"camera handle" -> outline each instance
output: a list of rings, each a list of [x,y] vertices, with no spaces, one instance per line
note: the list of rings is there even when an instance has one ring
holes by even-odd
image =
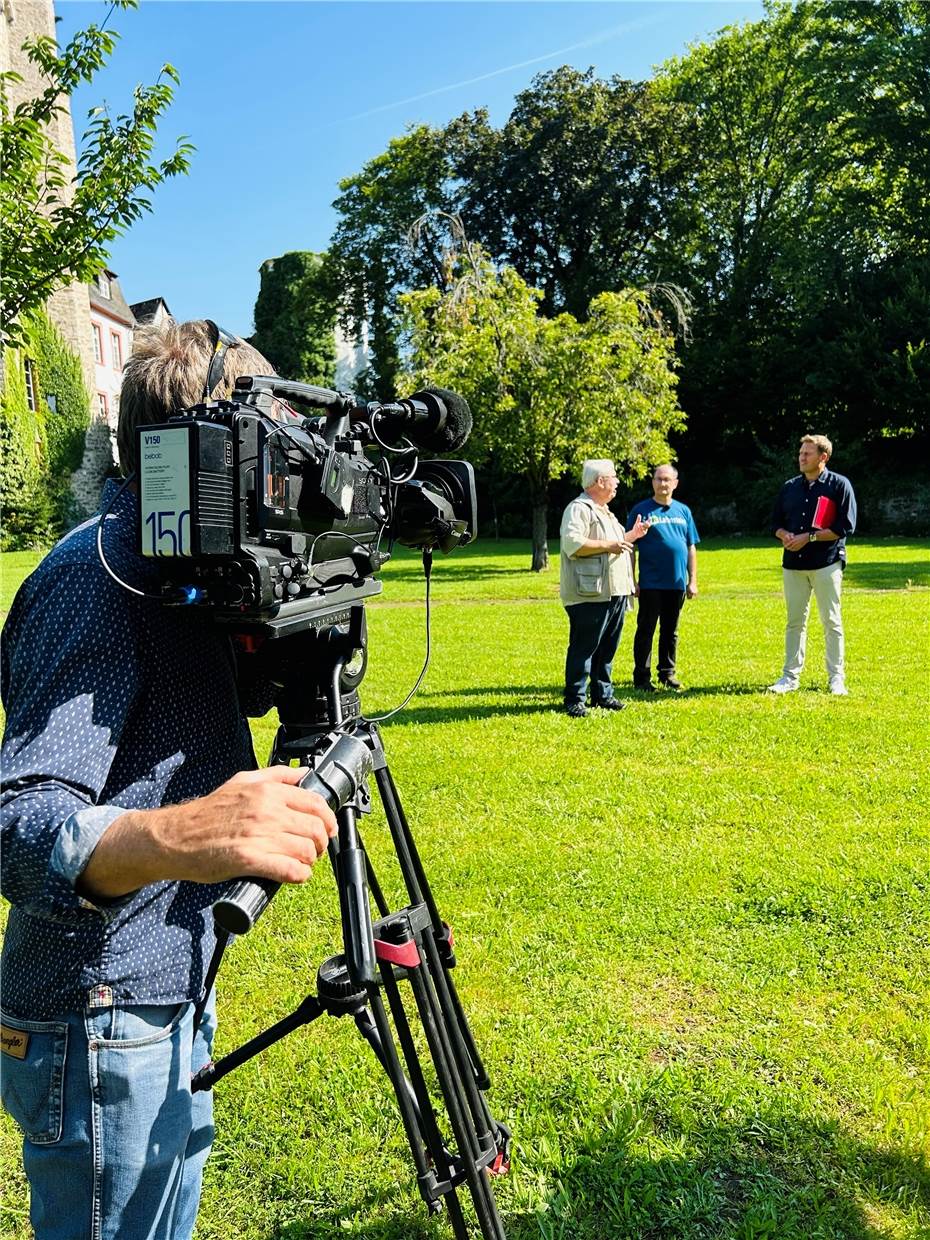
[[[362,782],[371,770],[371,753],[364,744],[351,736],[337,735],[316,766],[300,781],[300,786],[320,795],[334,811],[339,811],[355,796]],[[214,904],[213,911],[217,925],[228,933],[242,935],[250,931],[282,884],[261,878],[244,878],[236,881],[224,896]]]

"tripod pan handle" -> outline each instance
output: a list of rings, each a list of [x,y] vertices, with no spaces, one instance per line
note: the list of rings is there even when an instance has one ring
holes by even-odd
[[[315,767],[301,782],[300,786],[320,795],[335,813],[354,797],[359,787],[372,768],[372,756],[368,746],[353,736],[337,733],[333,742],[323,754]],[[243,934],[252,928],[279,888],[281,883],[255,877],[247,877],[235,881],[224,896],[213,905],[215,923],[221,929],[237,935]]]

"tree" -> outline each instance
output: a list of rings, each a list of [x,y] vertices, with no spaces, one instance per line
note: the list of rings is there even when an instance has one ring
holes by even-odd
[[[677,195],[691,112],[672,97],[664,97],[649,84],[614,77],[605,81],[567,66],[536,76],[530,87],[519,94],[509,118],[499,131],[484,123],[458,128],[452,148],[461,182],[459,209],[467,232],[497,259],[514,267],[524,280],[544,291],[543,308],[548,315],[564,310],[583,318],[591,299],[599,292],[656,280],[665,273],[667,240],[676,227]]]
[[[363,376],[360,388],[379,398],[391,398],[396,392],[400,361],[397,344],[398,295],[405,290],[435,284],[444,289],[448,278],[443,267],[446,237],[434,221],[446,218],[455,210],[451,184],[453,166],[446,132],[422,124],[390,142],[387,150],[366,164],[358,174],[339,183],[342,193],[334,204],[341,217],[331,241],[330,251],[344,327],[350,330],[363,321],[368,322],[371,359],[368,376]]]
[[[926,264],[930,217],[929,162],[914,159],[930,125],[930,38],[926,7],[903,0],[863,4],[804,2],[795,5],[769,4],[764,21],[723,30],[714,40],[663,66],[655,85],[663,95],[694,111],[695,125],[689,175],[678,191],[691,205],[677,216],[688,227],[677,237],[678,260],[669,269],[692,293],[696,306],[694,344],[683,355],[681,398],[689,414],[689,440],[705,461],[716,456],[723,441],[755,434],[762,442],[777,443],[800,419],[846,440],[914,424],[914,391],[927,327],[906,312],[927,303]],[[859,379],[863,371],[893,380],[882,393]],[[901,364],[887,364],[889,351]]]
[[[256,331],[249,341],[270,360],[279,374],[289,379],[329,387],[335,382],[335,330],[337,314],[333,293],[331,273],[324,254],[305,251],[294,251],[264,262],[260,269],[260,289],[255,305],[254,316]]]
[[[582,318],[595,293],[663,276],[666,245],[679,204],[674,192],[680,175],[676,162],[688,114],[676,101],[661,98],[649,86],[613,78],[607,83],[567,67],[539,76],[519,97],[503,129],[493,129],[484,110],[462,114],[440,129],[422,125],[391,141],[387,150],[341,184],[342,193],[334,205],[341,216],[330,245],[347,319],[368,320],[372,344],[372,385],[382,397],[394,392],[400,364],[398,298],[402,292],[434,285],[445,290],[451,277],[444,264],[450,236],[436,222],[460,217],[469,236],[499,261],[512,265],[527,282],[543,290],[547,315],[565,309]]]
[[[4,239],[4,264],[0,312],[3,339],[15,343],[22,338],[16,326],[26,312],[41,307],[52,292],[74,280],[89,281],[107,264],[107,245],[152,205],[146,195],[166,179],[187,171],[192,146],[180,140],[171,156],[158,162],[151,159],[157,124],[169,105],[179,79],[172,66],[165,64],[154,84],[135,88],[131,112],[112,118],[105,106],[92,109],[74,181],[67,154],[56,148],[48,130],[49,122],[66,110],[68,99],[81,83],[90,83],[112,53],[119,36],[104,25],[80,30],[61,51],[50,37],[33,37],[23,45],[26,56],[41,72],[46,85],[40,94],[13,105],[10,99],[22,77],[13,72],[0,73],[0,136],[4,153],[0,187],[0,226]],[[113,0],[113,8],[134,8],[138,0]]]
[[[400,298],[410,350],[411,381],[454,388],[465,396],[476,415],[469,453],[477,461],[497,457],[523,478],[533,518],[533,570],[548,567],[547,500],[548,484],[589,457],[613,456],[626,476],[642,476],[648,465],[668,456],[667,433],[684,425],[675,396],[672,339],[650,311],[645,293],[634,290],[601,294],[591,302],[584,322],[566,313],[548,319],[539,314],[542,293],[528,286],[511,267],[496,273],[485,256],[474,255],[445,293],[436,288],[405,294]]]

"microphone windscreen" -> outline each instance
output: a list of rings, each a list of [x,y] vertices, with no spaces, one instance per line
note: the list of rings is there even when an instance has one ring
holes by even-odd
[[[445,407],[446,415],[443,424],[428,430],[424,427],[417,427],[417,440],[420,445],[439,452],[449,452],[457,450],[467,439],[472,429],[473,421],[470,409],[465,399],[460,395],[452,391],[438,388],[430,388],[423,392],[417,393],[410,399],[421,400],[427,396],[439,399]]]

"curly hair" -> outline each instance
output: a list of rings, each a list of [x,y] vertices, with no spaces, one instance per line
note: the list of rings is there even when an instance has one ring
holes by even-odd
[[[125,366],[121,386],[117,441],[121,472],[126,476],[137,467],[135,437],[136,427],[162,422],[176,412],[200,402],[215,346],[215,334],[212,324],[200,319],[182,323],[169,319],[158,325],[147,325],[135,330],[132,353]],[[222,379],[212,394],[217,399],[228,399],[240,375],[274,375],[274,369],[260,353],[244,341],[237,341],[225,354]]]

